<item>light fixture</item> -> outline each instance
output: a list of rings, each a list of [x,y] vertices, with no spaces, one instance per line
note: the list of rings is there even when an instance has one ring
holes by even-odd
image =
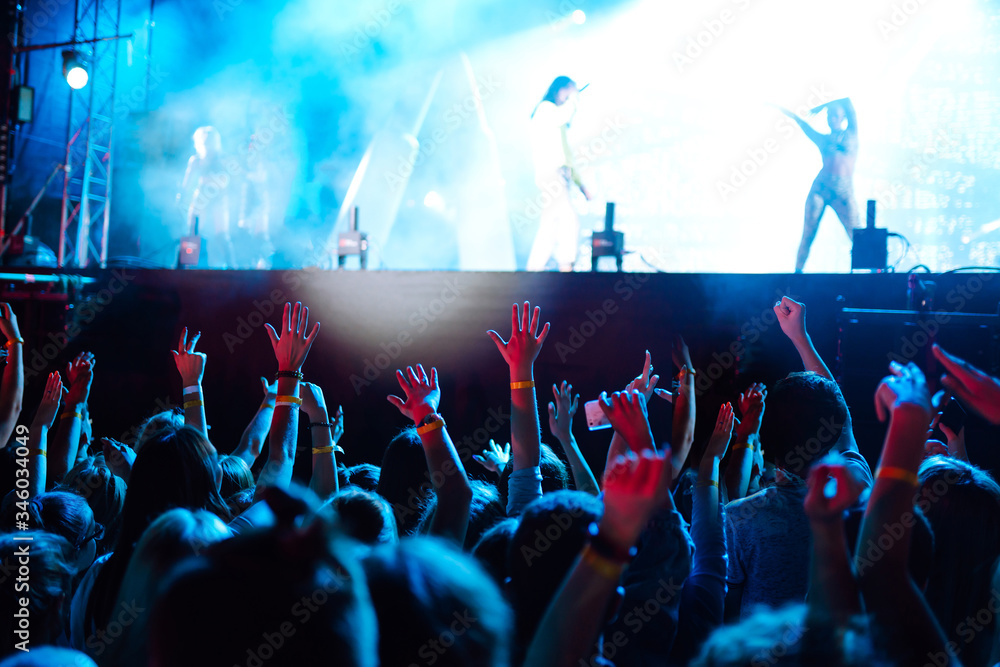
[[[584,24],[586,20],[586,15],[584,11],[579,9],[575,9],[571,15],[571,19],[575,24],[580,25]]]
[[[89,80],[89,74],[81,57],[76,51],[70,50],[66,50],[62,52],[63,66],[63,74],[69,86],[74,89],[78,90],[86,86]]]

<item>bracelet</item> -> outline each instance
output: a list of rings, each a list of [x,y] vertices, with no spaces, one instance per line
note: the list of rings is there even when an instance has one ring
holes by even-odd
[[[436,415],[437,419],[426,424],[418,427],[417,430],[418,435],[424,435],[439,429],[445,426],[445,420],[438,415]]]
[[[292,378],[302,380],[304,376],[301,371],[294,371],[290,370],[284,371],[280,370],[275,373],[275,382],[280,378]]]
[[[599,553],[589,544],[584,547],[581,555],[581,559],[601,576],[611,581],[618,581],[625,567],[625,563],[618,563],[606,558]]]
[[[3,347],[9,351],[11,347],[15,344],[24,344],[24,338],[16,338],[12,339],[8,339]]]
[[[33,448],[28,451],[29,456],[37,455],[38,456],[47,457],[47,453],[46,450],[38,448]]]
[[[916,473],[899,467],[886,466],[877,468],[876,479],[882,478],[886,478],[905,482],[915,487],[919,486],[919,480]]]
[[[276,397],[275,403],[277,407],[282,405],[289,406],[293,405],[297,407],[302,405],[302,399],[296,396],[288,395],[280,395]]]
[[[266,409],[264,408],[272,409],[272,411],[275,407],[275,403],[264,402],[260,407],[260,409]]]
[[[78,412],[65,412],[60,415],[60,419],[78,418],[82,420],[83,418],[82,414]]]
[[[510,387],[512,390],[517,389],[534,388],[536,383],[532,380],[528,380],[530,381],[512,382],[510,383]]]
[[[200,394],[202,390],[201,389],[200,385],[189,385],[191,386],[184,387],[182,391],[182,395],[193,394]]]
[[[715,480],[707,480],[705,481],[697,481],[694,485],[695,488],[708,488],[712,487],[719,488],[719,482]]]
[[[204,406],[204,400],[191,400],[183,403],[183,408],[186,410],[190,408]]]
[[[305,427],[308,429],[312,429],[313,427],[330,428],[334,428],[338,425],[335,423],[327,423],[315,422],[311,422]]]
[[[323,454],[332,452],[335,450],[335,446],[323,446],[325,447],[312,448],[312,454]]]
[[[637,548],[633,546],[624,552],[606,540],[599,532],[599,525],[596,521],[589,525],[588,530],[590,536],[589,545],[597,554],[612,562],[626,564],[637,554]]]
[[[734,451],[738,449],[750,449],[751,453],[755,450],[754,445],[748,442],[749,443],[742,443],[734,445],[732,448]]]

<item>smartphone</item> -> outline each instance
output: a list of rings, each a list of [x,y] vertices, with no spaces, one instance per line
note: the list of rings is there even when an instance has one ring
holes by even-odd
[[[957,435],[964,426],[966,420],[967,414],[960,404],[955,398],[951,398],[943,411],[939,420],[939,424],[942,424],[950,429]]]
[[[585,415],[588,429],[592,431],[610,428],[612,427],[610,422],[607,418],[600,406],[598,400],[592,400],[584,404]]]

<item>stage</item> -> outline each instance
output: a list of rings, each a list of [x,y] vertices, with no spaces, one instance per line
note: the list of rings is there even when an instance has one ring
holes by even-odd
[[[935,314],[882,312],[906,309],[906,274],[786,275],[300,271],[268,272],[147,270],[120,268],[46,282],[43,272],[24,282],[5,273],[3,300],[12,301],[25,341],[26,391],[22,422],[30,422],[47,374],[84,349],[95,353],[97,364],[91,407],[96,433],[126,440],[138,419],[179,403],[181,389],[170,352],[183,326],[203,333],[198,349],[208,354],[204,385],[212,440],[221,453],[232,450],[261,399],[260,376],[272,377],[276,368],[263,322],[276,322],[285,301],[303,301],[323,327],[304,369],[307,380],[322,385],[329,405],[342,404],[346,416],[345,463],[378,462],[387,440],[406,422],[384,398],[398,389],[393,370],[417,362],[438,367],[443,393],[441,410],[459,447],[480,451],[487,438],[509,438],[507,368],[486,333],[491,327],[508,337],[512,302],[527,300],[540,306],[552,329],[535,367],[544,441],[551,442],[545,412],[552,382],[570,380],[584,401],[621,387],[641,371],[644,351],[650,349],[656,373],[670,374],[670,341],[675,332],[685,336],[698,371],[698,428],[694,455],[708,434],[720,401],[735,399],[740,389],[757,380],[770,384],[801,365],[770,309],[783,294],[808,304],[807,326],[816,346],[841,383],[852,410],[859,446],[872,463],[877,459],[884,430],[874,417],[872,394],[890,359],[912,359],[926,369],[931,337],[950,350],[997,373],[1000,283],[991,273],[916,275],[936,283]],[[968,430],[970,457],[988,468],[1000,467],[1000,459],[991,449],[996,434],[973,417]],[[601,467],[610,432],[587,432],[581,409],[573,426],[583,451],[594,466]],[[660,441],[669,438],[670,405],[654,398],[650,410],[655,435]]]

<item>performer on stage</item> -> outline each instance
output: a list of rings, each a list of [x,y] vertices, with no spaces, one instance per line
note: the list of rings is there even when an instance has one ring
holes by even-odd
[[[195,187],[188,210],[189,234],[194,234],[196,218],[199,224],[198,233],[206,242],[208,253],[208,265],[213,268],[235,268],[234,257],[229,228],[229,201],[228,190],[231,180],[230,171],[225,168],[220,134],[213,126],[198,127],[193,136],[195,154],[189,160],[177,201],[181,202],[190,183],[195,179]]]
[[[572,271],[577,256],[579,229],[579,222],[570,198],[571,183],[579,187],[586,198],[590,200],[590,194],[574,167],[572,152],[568,144],[567,131],[578,105],[578,90],[574,80],[561,75],[553,81],[541,102],[535,108],[531,116],[532,128],[531,135],[537,186],[541,189],[539,200],[541,205],[540,226],[527,263],[528,271],[543,271],[553,256],[560,271]]]
[[[815,130],[805,121],[790,110],[779,107],[782,112],[796,122],[802,130],[818,147],[822,156],[823,166],[813,183],[806,201],[803,233],[796,261],[796,273],[802,272],[817,232],[820,220],[827,206],[832,208],[842,223],[849,237],[853,239],[853,231],[858,225],[858,207],[854,196],[853,179],[858,151],[857,121],[854,107],[849,98],[844,98],[819,105],[810,111],[814,114],[826,107],[830,134],[823,134]]]

